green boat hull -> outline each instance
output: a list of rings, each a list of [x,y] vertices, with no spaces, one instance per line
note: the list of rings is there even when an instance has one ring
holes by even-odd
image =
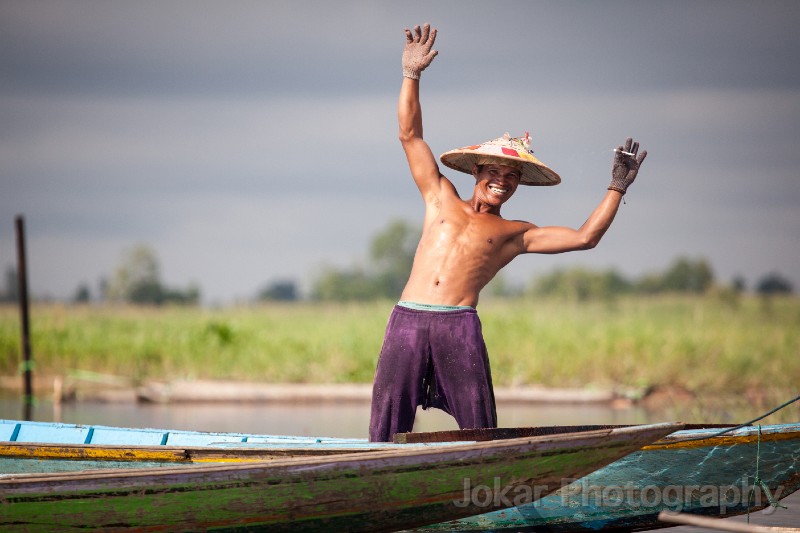
[[[674,423],[647,426],[409,450],[393,449],[328,457],[305,458],[242,464],[181,465],[167,468],[111,470],[0,477],[0,528],[4,531],[67,531],[93,528],[107,530],[187,531],[257,529],[276,531],[390,531],[465,517],[486,511],[487,501],[492,509],[513,505],[513,499],[494,495],[535,494],[541,497],[561,487],[564,479],[583,476],[679,429]],[[465,487],[487,487],[492,497],[470,500],[465,498]]]

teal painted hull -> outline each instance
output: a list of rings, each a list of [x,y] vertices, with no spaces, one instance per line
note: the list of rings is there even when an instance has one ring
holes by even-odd
[[[171,467],[175,464],[163,461],[130,461],[94,460],[53,459],[0,457],[0,480],[4,476],[20,474],[43,473],[58,473],[105,469],[161,468]]]
[[[732,516],[763,508],[770,505],[766,493],[757,485],[750,502],[756,471],[776,500],[787,496],[800,488],[800,424],[762,426],[760,441],[757,427],[742,428],[724,436],[697,441],[679,442],[718,433],[718,429],[690,430],[676,432],[662,441],[664,445],[648,446],[567,485],[557,492],[533,502],[502,510],[421,528],[420,531],[500,531],[592,532],[620,530],[642,530],[670,526],[658,520],[660,510],[670,510],[719,517]]]

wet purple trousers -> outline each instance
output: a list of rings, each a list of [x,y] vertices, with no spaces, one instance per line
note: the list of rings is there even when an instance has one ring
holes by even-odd
[[[444,311],[417,310],[395,305],[389,320],[376,371],[373,388],[370,427],[370,442],[391,441],[395,433],[412,431],[417,406],[440,408],[454,417],[460,428],[493,428],[497,426],[496,409],[487,351],[482,334],[481,324],[475,309]]]

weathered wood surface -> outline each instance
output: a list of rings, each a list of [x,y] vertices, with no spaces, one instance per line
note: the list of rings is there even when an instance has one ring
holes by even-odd
[[[721,522],[717,519],[668,511],[660,511],[658,518],[662,521],[671,524],[697,526],[719,531],[723,531],[737,533],[800,533],[800,528],[765,526],[727,522]]]
[[[757,485],[752,506],[748,500],[757,468],[760,476],[773,496],[779,500],[800,489],[800,424],[762,425],[760,439],[757,427],[745,427],[722,436],[712,437],[719,429],[689,430],[678,431],[568,485],[557,492],[534,502],[511,508],[421,528],[425,531],[537,531],[560,532],[637,531],[669,526],[657,518],[662,510],[677,510],[706,516],[725,517],[762,509],[769,505],[768,497]]]
[[[341,402],[362,402],[367,403],[371,401],[372,384],[296,384],[250,383],[214,380],[176,380],[169,382],[150,382],[137,389],[136,394],[141,401],[160,403],[203,402],[257,402],[280,403],[320,402],[332,401]],[[499,387],[494,390],[497,403],[603,403],[610,402],[618,398],[614,391],[606,390],[554,388],[541,386],[522,386],[518,387]]]
[[[458,441],[486,441],[502,439],[560,434],[565,433],[625,427],[630,427],[630,425],[574,425],[572,426],[546,426],[503,428],[486,428],[412,433],[414,432],[394,434],[394,442],[399,444],[422,443],[438,443]],[[685,424],[683,429],[725,428],[735,426],[738,424]]]
[[[166,466],[174,464],[233,463],[268,461],[298,457],[321,457],[360,452],[378,451],[388,449],[384,447],[309,447],[285,447],[259,446],[255,445],[230,447],[226,446],[188,447],[166,446],[86,445],[24,443],[0,443],[0,475],[4,473],[28,473],[37,471],[46,472],[49,465],[58,468],[61,463],[61,471],[80,470],[82,461],[91,463],[92,467],[112,468],[116,467],[135,468],[137,463],[147,463],[153,466]],[[39,461],[44,470],[26,470],[26,463],[33,465],[32,461]],[[4,466],[15,462],[13,472]]]
[[[680,428],[672,423],[637,427],[479,443],[350,454],[332,457],[287,459],[265,463],[187,466],[153,469],[110,470],[53,474],[35,474],[0,477],[0,528],[4,531],[65,531],[91,528],[114,530],[150,528],[173,531],[190,531],[252,527],[297,531],[390,531],[472,515],[485,510],[481,503],[464,498],[465,485],[490,487],[501,492],[527,486],[532,494],[543,495],[560,488],[564,478],[580,477]],[[507,505],[503,498],[488,502],[493,506]]]

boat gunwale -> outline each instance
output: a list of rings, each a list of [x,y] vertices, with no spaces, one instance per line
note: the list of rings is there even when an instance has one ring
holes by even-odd
[[[395,469],[405,459],[414,460],[414,468],[419,468],[420,463],[438,463],[442,461],[454,461],[466,465],[471,461],[480,462],[487,459],[487,455],[528,454],[538,452],[542,455],[568,453],[561,446],[568,443],[614,436],[618,438],[601,447],[617,447],[631,441],[624,438],[629,434],[638,440],[644,439],[646,434],[669,432],[681,427],[680,423],[660,423],[615,429],[537,437],[531,437],[446,446],[409,449],[383,449],[375,451],[362,451],[325,457],[322,464],[319,456],[278,459],[267,462],[258,462],[192,465],[191,472],[196,475],[204,474],[275,470],[283,468],[290,470],[301,470],[305,467],[332,471],[341,466],[346,467],[347,463],[364,463],[361,467],[386,467],[385,461],[391,458]],[[17,474],[0,477],[0,490],[22,485],[45,481],[52,482],[68,482],[75,479],[94,480],[123,477],[130,478],[151,476],[164,477],[186,473],[186,467],[131,468],[123,470],[111,469],[72,472]],[[587,447],[599,447],[595,444]]]
[[[689,432],[696,433],[704,430],[684,430],[668,435],[653,443],[644,446],[643,450],[692,448],[714,446],[724,446],[740,444],[750,444],[759,442],[766,442],[796,439],[800,439],[800,422],[796,423],[756,426],[735,427],[731,432],[721,434],[712,432],[706,437],[699,435],[689,439],[685,433]]]

